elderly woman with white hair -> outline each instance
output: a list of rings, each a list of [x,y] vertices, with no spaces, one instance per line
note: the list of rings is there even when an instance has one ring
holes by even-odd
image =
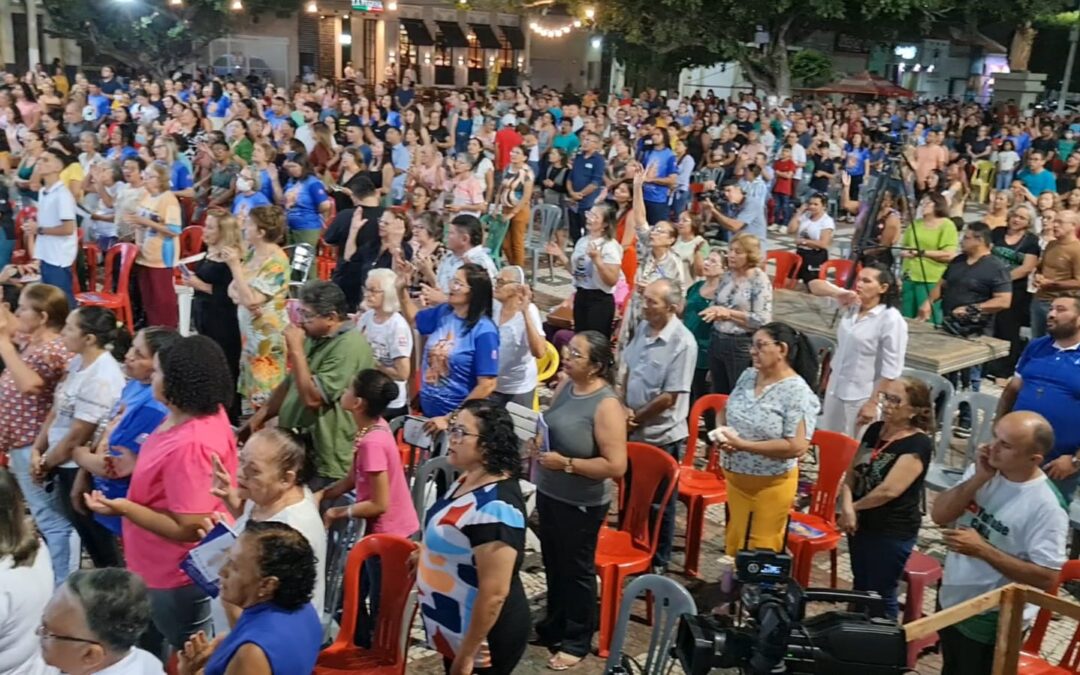
[[[373,351],[376,369],[390,377],[398,387],[398,395],[383,413],[383,419],[390,420],[408,413],[408,399],[406,384],[411,373],[411,358],[413,350],[413,332],[407,321],[400,313],[400,303],[395,284],[396,276],[393,270],[378,268],[368,272],[363,289],[362,313],[356,322],[358,328],[366,337]]]
[[[525,282],[524,270],[519,266],[508,266],[500,270],[495,280],[493,308],[493,318],[498,326],[500,339],[499,366],[495,392],[488,399],[502,405],[512,401],[528,408],[532,408],[538,373],[537,359],[545,354],[545,340],[540,313],[535,304],[531,302],[531,290]]]

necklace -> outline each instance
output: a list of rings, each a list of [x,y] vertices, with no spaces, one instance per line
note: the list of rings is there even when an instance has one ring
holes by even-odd
[[[378,426],[378,421],[376,421],[358,429],[357,433],[356,440],[360,440],[369,432],[377,426]]]

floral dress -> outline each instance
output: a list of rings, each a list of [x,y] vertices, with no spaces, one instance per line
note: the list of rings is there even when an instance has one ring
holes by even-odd
[[[289,261],[284,252],[280,250],[268,258],[258,267],[254,267],[251,255],[244,263],[245,276],[250,287],[268,298],[267,302],[254,312],[243,306],[237,307],[242,341],[239,385],[238,390],[242,398],[243,414],[249,414],[266,403],[274,389],[285,378],[285,345],[283,332],[288,323],[286,303]]]

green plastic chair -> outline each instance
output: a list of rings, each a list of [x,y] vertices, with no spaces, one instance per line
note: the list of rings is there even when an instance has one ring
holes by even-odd
[[[510,226],[510,220],[500,215],[488,215],[481,218],[481,222],[486,230],[485,244],[497,268],[501,268],[504,263],[502,250],[503,242]]]

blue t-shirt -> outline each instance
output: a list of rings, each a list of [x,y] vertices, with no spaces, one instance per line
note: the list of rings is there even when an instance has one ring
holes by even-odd
[[[870,156],[870,152],[867,148],[863,147],[856,149],[848,145],[847,149],[848,157],[845,166],[847,173],[851,176],[863,176],[865,172],[865,165]]]
[[[119,150],[114,146],[108,149],[105,155],[106,159],[122,163],[124,161],[138,157],[138,152],[133,146],[122,146]]]
[[[108,438],[111,455],[120,456],[111,448],[122,447],[137,455],[144,441],[160,424],[166,416],[168,411],[164,405],[154,398],[151,384],[131,380],[125,386],[111,418],[115,416],[123,406],[123,416]],[[110,499],[126,497],[131,478],[108,478],[94,476],[93,487]],[[118,536],[121,532],[121,516],[105,516],[95,514],[95,519]]]
[[[1021,376],[1023,383],[1012,410],[1037,412],[1046,418],[1054,432],[1055,441],[1053,449],[1043,462],[1052,460],[1062,455],[1075,453],[1080,447],[1080,425],[1075,421],[1080,407],[1080,349],[1061,350],[1056,347],[1052,336],[1044,336],[1031,342],[1024,350],[1017,364],[1016,373]]]
[[[589,184],[595,185],[596,189],[591,193],[578,202],[576,211],[582,212],[591,208],[599,195],[603,184],[605,169],[605,162],[603,156],[595,152],[587,157],[583,154],[578,154],[573,161],[570,179],[572,187],[576,191],[584,190]]]
[[[288,611],[270,602],[264,602],[244,609],[233,629],[213,651],[205,667],[205,675],[224,675],[230,662],[239,648],[248,643],[254,644],[262,650],[271,668],[271,672],[284,674],[312,672],[318,657],[322,640],[322,630],[319,616],[310,602],[296,610]]]
[[[455,152],[459,154],[466,153],[468,148],[468,142],[472,136],[472,120],[467,114],[461,114],[457,119],[455,127]]]
[[[220,118],[227,118],[231,104],[231,99],[227,96],[223,95],[216,100],[208,100],[205,107],[207,117]]]
[[[101,119],[109,114],[111,107],[111,100],[107,97],[103,95],[88,95],[88,104],[94,106],[97,112],[98,119]]]
[[[330,199],[322,182],[312,174],[299,182],[291,178],[285,189],[286,199],[292,192],[296,198],[294,204],[287,211],[288,229],[297,230],[322,229],[323,221],[318,209],[323,202]]]
[[[270,204],[274,203],[273,181],[267,168],[260,171],[260,191],[267,199]]]
[[[458,408],[475,387],[479,377],[497,377],[499,370],[499,330],[489,317],[481,317],[470,330],[464,319],[456,316],[448,303],[418,312],[416,316],[416,328],[420,334],[427,337],[422,360],[420,403],[424,415],[430,417],[446,415]]]
[[[1036,174],[1025,168],[1021,170],[1017,177],[1032,194],[1036,197],[1045,191],[1057,192],[1056,177],[1054,173],[1045,169]]]
[[[174,161],[171,170],[171,176],[170,180],[171,188],[174,192],[192,188],[194,184],[190,171],[186,165],[180,161]]]
[[[660,150],[649,150],[644,153],[642,164],[646,169],[651,165],[656,165],[655,178],[665,178],[679,172],[675,153],[669,148],[664,148]],[[643,196],[645,201],[657,203],[668,203],[671,190],[668,186],[655,183],[645,183],[643,187]]]
[[[237,194],[234,200],[232,208],[232,214],[242,220],[246,218],[251,209],[261,206],[270,206],[272,204],[262,192],[255,192],[248,196],[241,194]]]

